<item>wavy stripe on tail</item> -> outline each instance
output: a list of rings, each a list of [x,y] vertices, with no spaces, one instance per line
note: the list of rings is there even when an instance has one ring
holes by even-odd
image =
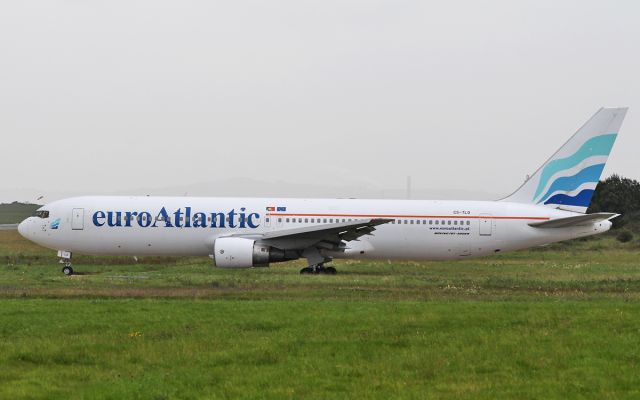
[[[502,200],[521,203],[543,204],[546,206],[584,213],[587,209],[616,139],[628,108],[601,108],[551,157],[515,192]]]

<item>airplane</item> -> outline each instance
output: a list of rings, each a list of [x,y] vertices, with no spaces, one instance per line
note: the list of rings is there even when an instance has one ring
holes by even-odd
[[[500,253],[598,234],[609,230],[617,213],[586,213],[628,108],[601,108],[557,151],[511,195],[496,201],[390,200],[355,199],[246,198],[166,197],[131,196],[98,196],[76,197],[52,202],[42,207],[18,226],[19,233],[27,239],[57,252],[64,275],[73,275],[72,254],[147,256],[210,256],[215,266],[223,268],[264,267],[274,263],[305,258],[307,263],[300,274],[336,274],[336,268],[324,265],[334,259],[435,260],[463,259]]]

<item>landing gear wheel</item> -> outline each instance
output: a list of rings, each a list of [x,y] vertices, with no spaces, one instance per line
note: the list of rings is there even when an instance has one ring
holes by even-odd
[[[71,266],[64,266],[62,270],[63,274],[68,276],[73,275],[73,270]]]
[[[323,274],[334,275],[338,272],[337,271],[334,267],[326,267],[322,265],[312,265],[314,266],[309,266],[301,269],[299,274]]]

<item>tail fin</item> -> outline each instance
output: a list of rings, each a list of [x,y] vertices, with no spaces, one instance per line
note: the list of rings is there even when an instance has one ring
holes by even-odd
[[[573,211],[585,213],[588,207],[628,108],[601,108],[549,159],[517,190],[502,201],[536,204]]]

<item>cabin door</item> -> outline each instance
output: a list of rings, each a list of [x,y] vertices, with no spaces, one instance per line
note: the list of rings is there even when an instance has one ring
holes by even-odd
[[[482,236],[490,236],[492,235],[493,221],[490,214],[481,214],[479,220],[479,234]]]
[[[83,230],[84,226],[84,209],[82,208],[74,208],[72,211],[72,230]]]

